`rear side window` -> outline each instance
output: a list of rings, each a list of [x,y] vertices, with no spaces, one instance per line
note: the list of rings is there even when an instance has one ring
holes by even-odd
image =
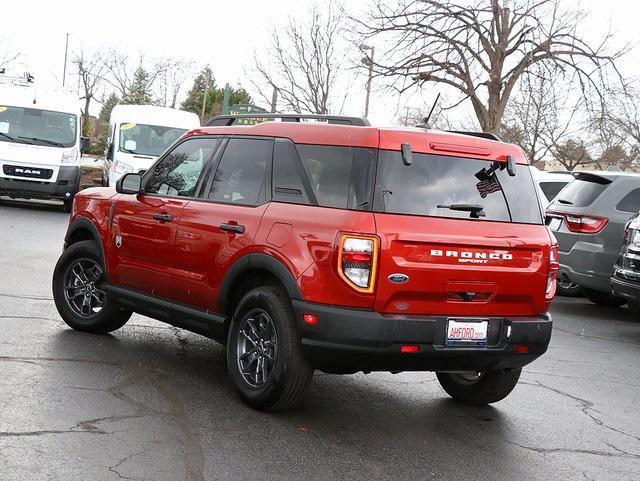
[[[635,189],[630,192],[617,204],[616,209],[620,211],[631,212],[635,213],[640,211],[640,189]]]
[[[542,224],[542,216],[538,203],[532,176],[528,166],[517,164],[517,176],[511,178],[506,171],[498,169],[499,165],[491,161],[413,153],[413,165],[404,165],[399,152],[381,151],[378,163],[374,209],[380,212],[470,219],[471,212],[463,210],[465,205],[481,206],[484,215],[478,219],[497,221],[538,224]]]
[[[560,191],[566,186],[568,182],[540,182],[540,187],[548,201],[550,201],[557,196]]]
[[[585,207],[591,205],[612,181],[599,176],[587,174],[579,174],[562,192],[562,194],[556,201],[557,203],[579,207]]]
[[[375,166],[376,150],[360,148],[296,144],[296,147],[303,164],[305,172],[319,206],[361,210],[371,210],[371,192],[372,174]]]
[[[255,205],[265,201],[265,183],[267,167],[272,155],[273,147],[273,142],[268,140],[250,139],[230,139],[225,149],[221,160],[215,174],[208,197],[210,199],[216,201],[247,205]]]
[[[299,161],[295,147],[291,141],[276,139],[274,149],[273,166],[272,189],[273,189],[272,198],[275,201],[280,202],[302,204],[309,204],[310,202],[304,183],[303,178],[305,174]]]

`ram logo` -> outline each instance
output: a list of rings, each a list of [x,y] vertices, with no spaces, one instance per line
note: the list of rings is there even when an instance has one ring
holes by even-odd
[[[433,257],[457,258],[459,263],[467,263],[486,264],[490,260],[496,260],[509,261],[513,260],[513,254],[506,252],[489,252],[471,251],[448,249],[449,250],[431,249],[429,254]]]

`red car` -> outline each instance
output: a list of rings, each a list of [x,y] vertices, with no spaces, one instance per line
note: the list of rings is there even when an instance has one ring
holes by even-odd
[[[416,128],[377,128],[358,118],[315,116],[260,114],[260,119],[228,116],[213,118],[210,126],[190,131],[169,148],[147,172],[126,174],[115,188],[91,188],[76,195],[63,252],[53,273],[53,295],[60,315],[72,329],[104,334],[122,327],[134,311],[226,343],[229,374],[244,401],[258,409],[286,409],[298,404],[316,369],[339,374],[376,371],[435,371],[444,390],[459,401],[481,405],[502,400],[516,386],[522,368],[547,350],[553,324],[547,310],[556,290],[557,246],[544,224],[529,166],[521,148],[498,141],[490,135],[442,132]]]

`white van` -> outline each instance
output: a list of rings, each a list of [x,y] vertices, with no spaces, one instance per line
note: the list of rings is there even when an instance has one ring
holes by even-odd
[[[30,76],[20,77],[12,77],[0,75],[0,195],[16,198],[61,199],[64,203],[65,211],[69,212],[72,206],[73,198],[79,188],[81,150],[88,148],[88,139],[81,138],[81,116],[78,96],[66,91],[44,89],[35,85]]]
[[[103,185],[114,186],[118,179],[127,173],[144,171],[148,169],[163,152],[186,131],[199,127],[200,123],[198,116],[193,113],[170,108],[146,105],[118,105],[113,108],[110,117],[110,136],[106,151],[103,175]]]

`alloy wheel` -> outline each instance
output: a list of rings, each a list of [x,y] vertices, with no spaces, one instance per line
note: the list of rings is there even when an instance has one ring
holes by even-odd
[[[101,312],[105,305],[107,296],[102,285],[103,269],[98,263],[90,259],[81,259],[73,262],[68,268],[66,272],[64,284],[64,293],[66,302],[75,314],[84,319],[90,319],[96,316]]]
[[[239,369],[245,382],[253,388],[261,388],[271,379],[274,370],[277,357],[278,347],[277,333],[273,321],[268,313],[262,309],[256,308],[246,313],[241,323],[237,344],[237,360]]]

